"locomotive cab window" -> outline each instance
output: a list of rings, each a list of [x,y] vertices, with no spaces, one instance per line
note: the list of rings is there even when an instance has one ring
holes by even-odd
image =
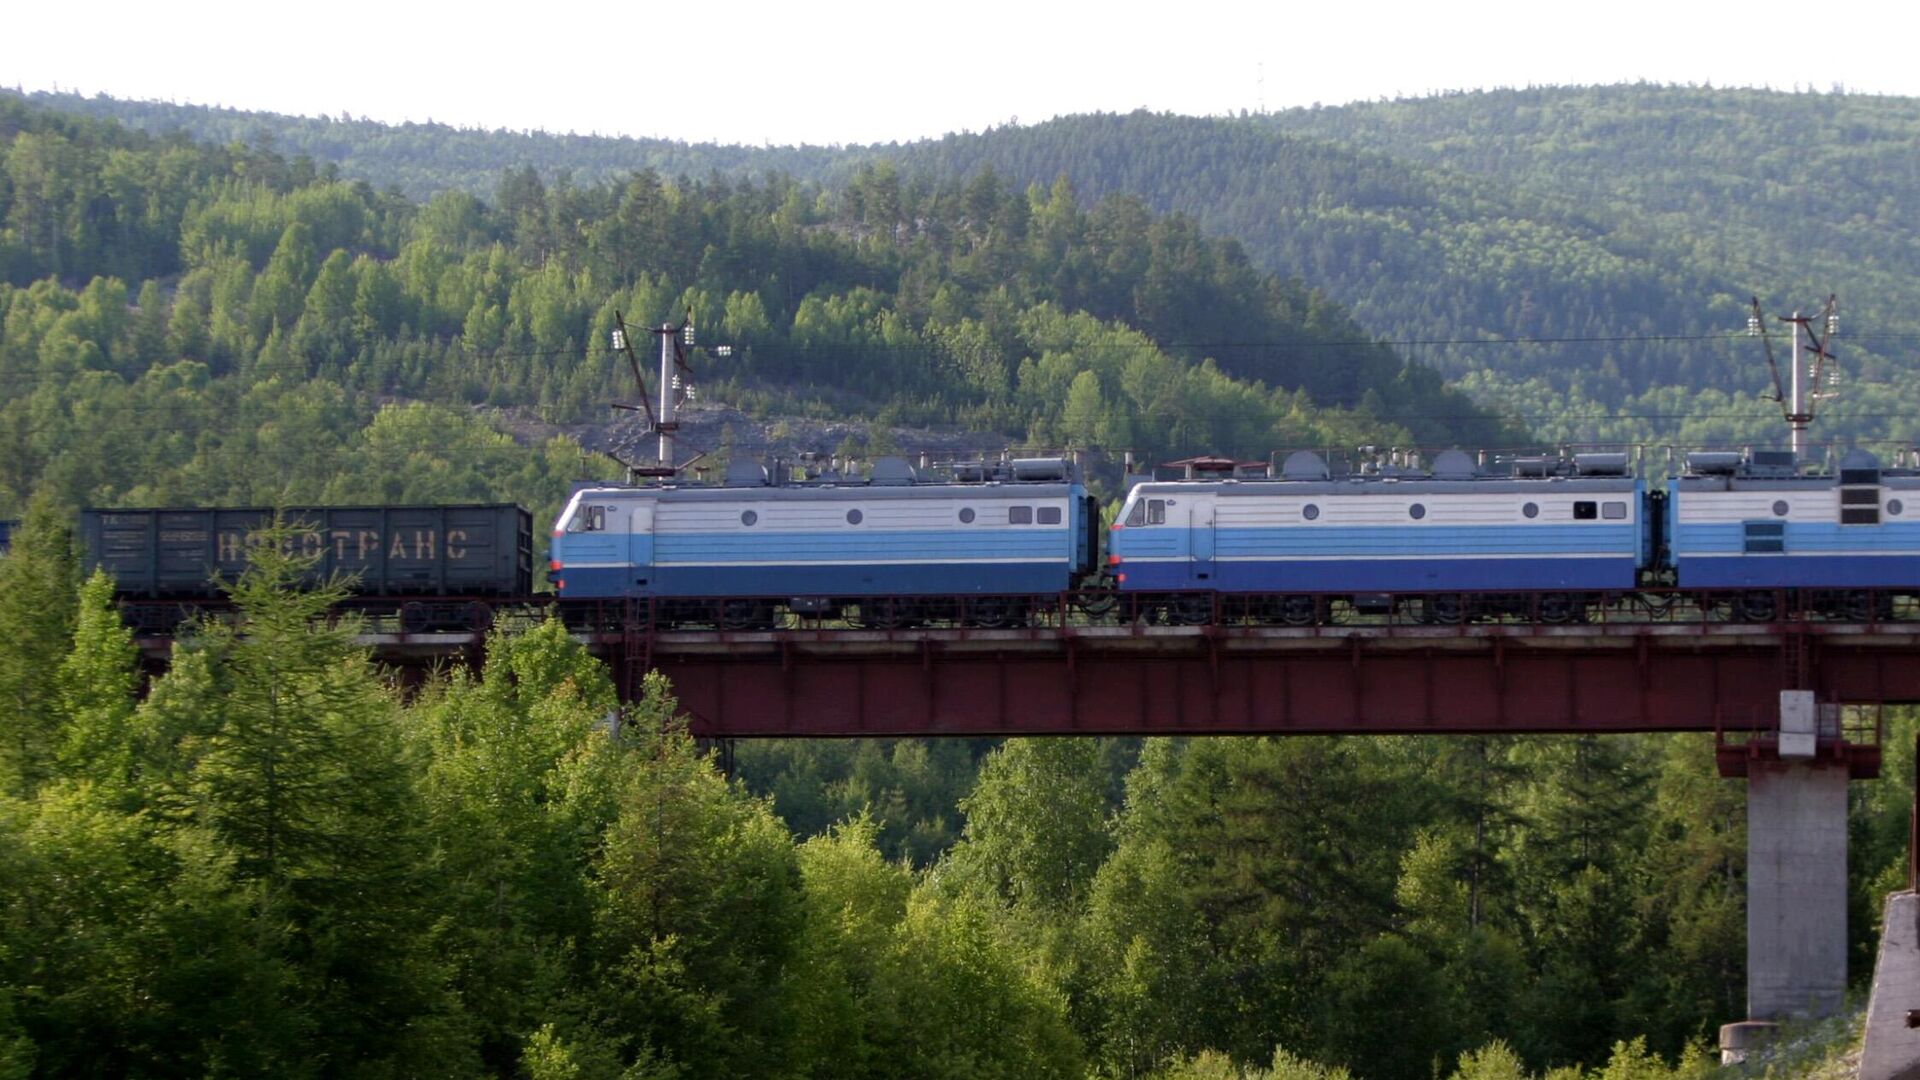
[[[1147,501],[1147,520],[1150,525],[1164,524],[1166,520],[1166,501],[1157,499]]]
[[[1040,507],[1037,511],[1037,523],[1043,525],[1059,525],[1062,520],[1062,510],[1057,507]]]
[[[1598,518],[1598,504],[1593,501],[1575,501],[1573,505],[1573,519],[1578,520],[1594,520]]]
[[[1014,525],[1029,524],[1033,523],[1033,508],[1029,506],[1011,506],[1009,510],[1009,523]]]
[[[1142,500],[1134,503],[1125,520],[1124,524],[1128,527],[1137,527],[1145,524],[1147,511],[1146,502]]]
[[[568,532],[581,532],[604,531],[606,527],[606,507],[596,505],[580,507],[568,524]]]

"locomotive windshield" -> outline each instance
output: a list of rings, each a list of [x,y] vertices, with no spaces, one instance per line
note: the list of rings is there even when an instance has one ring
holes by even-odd
[[[605,521],[606,507],[597,505],[580,505],[575,507],[563,526],[566,532],[573,533],[600,531],[606,529]]]

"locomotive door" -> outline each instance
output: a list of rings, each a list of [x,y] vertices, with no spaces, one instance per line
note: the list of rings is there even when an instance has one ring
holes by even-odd
[[[655,550],[655,500],[643,499],[626,504],[630,512],[623,524],[628,534],[629,587],[636,595],[650,595],[658,590],[654,572]]]
[[[1190,539],[1190,553],[1189,568],[1190,578],[1194,584],[1211,583],[1214,573],[1215,545],[1214,502],[1209,498],[1189,499],[1188,514],[1188,532]]]

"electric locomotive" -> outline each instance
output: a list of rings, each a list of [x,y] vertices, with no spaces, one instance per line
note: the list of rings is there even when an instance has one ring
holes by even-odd
[[[1704,603],[1750,620],[1763,621],[1776,617],[1783,603],[1793,602],[1808,610],[1856,621],[1888,617],[1895,597],[1920,593],[1920,475],[1909,469],[1888,469],[1870,452],[1854,449],[1841,456],[1837,470],[1802,472],[1790,451],[1696,452],[1686,455],[1684,473],[1669,483],[1664,530],[1668,563],[1679,588],[1700,595]]]
[[[1549,622],[1569,621],[1606,593],[1634,590],[1655,546],[1643,483],[1630,475],[1625,454],[1585,454],[1573,458],[1521,457],[1505,473],[1491,474],[1460,450],[1438,454],[1431,469],[1389,465],[1335,477],[1322,457],[1306,450],[1288,456],[1277,479],[1146,482],[1133,487],[1109,536],[1109,562],[1121,592],[1145,616],[1192,624],[1216,618],[1215,595],[1226,594],[1232,615],[1302,625],[1327,621],[1334,600],[1364,611],[1413,607],[1420,617],[1443,623],[1490,615],[1534,615]]]
[[[572,496],[552,531],[550,577],[562,602],[645,599],[657,623],[745,629],[771,627],[791,613],[886,628],[947,620],[985,626],[1022,624],[1037,607],[1052,604],[1096,570],[1099,512],[1068,458],[1031,458],[962,464],[926,473],[900,458],[881,458],[866,477],[838,474],[777,476],[755,463],[734,463],[722,485],[676,484],[584,487]]]

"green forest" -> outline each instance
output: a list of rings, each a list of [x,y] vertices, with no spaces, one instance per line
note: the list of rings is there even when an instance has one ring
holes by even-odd
[[[0,380],[10,391],[0,410],[0,516],[16,516],[37,490],[71,505],[510,498],[549,508],[575,477],[611,467],[557,442],[524,456],[495,436],[487,417],[509,409],[548,426],[603,422],[633,393],[624,362],[607,345],[617,312],[638,326],[691,316],[733,351],[696,357],[705,397],[765,415],[953,425],[1032,445],[1131,449],[1156,459],[1209,451],[1263,456],[1275,447],[1395,443],[1503,445],[1521,437],[1441,380],[1364,335],[1341,308],[1300,283],[1258,272],[1235,243],[1207,239],[1188,218],[1155,215],[1124,195],[1083,206],[1068,183],[1017,189],[990,172],[933,183],[877,165],[835,190],[786,178],[675,180],[648,171],[590,187],[544,183],[531,167],[505,171],[490,202],[454,191],[421,205],[313,163],[244,144],[216,146],[63,116],[0,97],[0,313]],[[1209,343],[1255,333],[1268,347],[1215,356]]]
[[[106,577],[82,581],[62,519],[39,514],[0,567],[0,972],[0,1075],[683,1077],[1209,1077],[1680,1080],[1713,1072],[1712,1026],[1743,1008],[1743,788],[1716,777],[1709,737],[1292,738],[748,744],[731,780],[688,738],[663,681],[617,715],[607,672],[556,623],[489,641],[485,665],[405,692],[352,644],[353,623],[320,619],[338,593],[291,591],[298,560],[266,551],[233,590],[242,619],[190,634],[146,691]],[[1854,789],[1855,955],[1869,965],[1875,901],[1903,875],[1908,793],[1888,780]],[[1911,775],[1909,723],[1890,736],[1887,776]]]
[[[1575,439],[1752,440],[1778,432],[1756,341],[1737,336],[1752,292],[1777,305],[1843,293],[1842,389],[1822,425],[1864,439],[1915,434],[1908,324],[1914,164],[1886,153],[1912,126],[1887,100],[1632,87],[1476,95],[1227,119],[1095,115],[897,147],[764,150],[371,124],[0,91],[0,519],[24,518],[0,572],[0,1080],[45,1075],[655,1077],[1023,1076],[1432,1080],[1667,1080],[1705,1075],[1714,1028],[1744,1011],[1743,790],[1716,777],[1709,737],[903,740],[742,744],[731,776],[689,740],[664,682],[619,712],[606,673],[555,624],[492,639],[484,668],[402,687],[271,557],[234,588],[242,623],[201,626],[158,677],[142,668],[104,580],[86,580],[69,533],[78,507],[513,500],[547,521],[575,480],[613,478],[608,407],[635,394],[611,328],[696,319],[699,398],[764,423],[851,422],[848,452],[882,452],[905,427],[1162,459],[1307,446],[1519,446]],[[1879,900],[1903,873],[1910,790],[1887,779],[1852,791],[1852,927],[1856,976],[1869,966]],[[1735,169],[1754,132],[1817,137],[1805,152]],[[1912,775],[1913,718],[1892,717],[1885,775]],[[1846,169],[1856,190],[1828,201],[1819,185]]]
[[[899,145],[837,148],[745,148],[311,119],[67,95],[36,95],[50,107],[223,141],[262,139],[415,194],[459,188],[484,196],[502,168],[529,165],[601,179],[622,168],[741,178],[783,175],[837,185],[885,162],[907,175],[956,176],[991,170],[1015,188],[1067,179],[1082,200],[1131,195],[1153,213],[1184,213],[1207,235],[1237,240],[1254,266],[1324,291],[1368,334],[1452,378],[1478,401],[1551,441],[1774,442],[1781,428],[1760,343],[1743,336],[1750,297],[1778,316],[1840,296],[1840,394],[1822,407],[1828,438],[1914,440],[1920,407],[1913,379],[1920,307],[1920,183],[1911,149],[1920,125],[1910,98],[1630,84],[1626,86],[1498,90],[1210,119],[1145,113],[1079,116]],[[1246,326],[1215,346],[1220,364],[1268,348],[1268,338]]]

